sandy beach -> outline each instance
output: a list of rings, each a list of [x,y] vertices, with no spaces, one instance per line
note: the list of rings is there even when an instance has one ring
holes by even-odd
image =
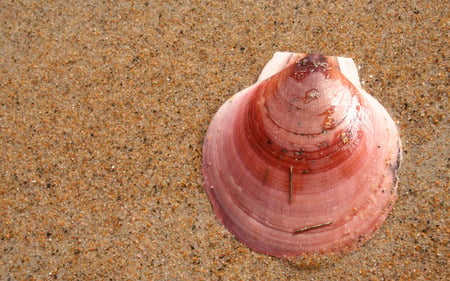
[[[449,116],[449,4],[445,1],[87,1],[5,1],[0,2],[0,194],[0,280],[446,280],[450,279],[449,174],[450,135]],[[364,246],[337,259],[296,263],[254,252],[238,241],[216,219],[203,186],[201,170],[202,146],[206,130],[215,112],[230,96],[254,83],[263,67],[276,51],[326,54],[353,58],[358,66],[363,87],[386,107],[399,128],[403,145],[403,161],[399,174],[398,199],[386,222]]]

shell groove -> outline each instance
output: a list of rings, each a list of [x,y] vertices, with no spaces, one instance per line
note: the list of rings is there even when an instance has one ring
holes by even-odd
[[[252,249],[266,254],[282,257],[349,250],[365,242],[386,218],[396,199],[396,172],[400,163],[401,144],[396,126],[385,109],[372,97],[361,88],[355,65],[351,59],[310,54],[276,53],[263,70],[261,76],[255,84],[231,97],[217,112],[208,129],[203,148],[203,172],[204,186],[218,219],[242,242]]]

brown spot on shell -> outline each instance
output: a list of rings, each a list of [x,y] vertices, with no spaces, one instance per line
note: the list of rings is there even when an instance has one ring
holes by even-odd
[[[318,72],[322,73],[326,75],[330,69],[330,64],[335,65],[335,63],[330,62],[329,58],[322,55],[313,54],[310,54],[296,62],[296,66],[294,72],[294,77],[300,81],[312,73],[316,73]]]

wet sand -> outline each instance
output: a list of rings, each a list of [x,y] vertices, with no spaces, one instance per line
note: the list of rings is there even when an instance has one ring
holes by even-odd
[[[327,1],[266,1],[262,2],[154,1],[107,1],[95,4],[91,1],[1,1],[0,6],[0,215],[0,280],[367,280],[444,280],[449,277],[449,151],[449,6],[443,1],[394,1],[354,1],[338,4]],[[254,83],[263,67],[276,51],[316,52],[353,58],[359,66],[363,87],[384,105],[397,123],[402,135],[403,159],[400,175],[398,200],[386,222],[365,246],[340,258],[298,264],[251,251],[235,239],[214,217],[208,198],[202,187],[201,152],[204,135],[214,113],[231,95]]]

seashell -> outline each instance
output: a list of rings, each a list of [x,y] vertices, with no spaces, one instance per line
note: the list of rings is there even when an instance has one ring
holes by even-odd
[[[203,172],[204,186],[218,219],[242,242],[255,251],[279,257],[341,252],[353,249],[367,241],[383,222],[392,208],[397,196],[397,171],[401,159],[401,144],[397,128],[386,110],[371,96],[362,89],[353,59],[312,54],[301,54],[277,52],[264,68],[256,84],[232,96],[217,112],[208,129],[203,148]]]

